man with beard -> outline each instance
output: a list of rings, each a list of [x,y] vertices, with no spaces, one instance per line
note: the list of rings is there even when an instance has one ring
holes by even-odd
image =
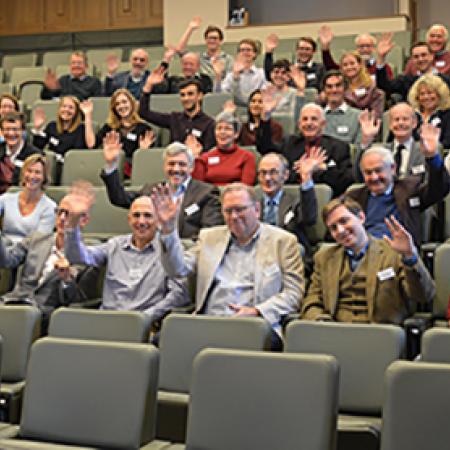
[[[217,188],[207,183],[192,179],[191,174],[194,167],[194,157],[190,149],[185,145],[175,141],[164,150],[163,160],[166,182],[171,188],[174,199],[179,199],[180,203],[177,222],[178,231],[182,239],[196,239],[201,228],[222,224],[223,220],[220,209],[219,192]],[[112,204],[120,207],[129,208],[133,200],[140,195],[147,195],[151,192],[153,185],[147,184],[138,192],[126,191],[121,184],[117,167],[121,147],[118,133],[112,132],[107,135],[103,143],[103,148],[106,165],[101,176],[107,188],[109,198]]]
[[[139,113],[142,118],[153,124],[170,130],[170,142],[185,142],[193,137],[202,145],[202,150],[208,150],[215,146],[215,133],[214,135],[215,124],[214,119],[205,114],[201,108],[201,103],[203,98],[203,94],[201,86],[198,80],[192,79],[184,80],[179,86],[180,101],[183,107],[183,112],[179,112],[163,113],[152,110],[150,106],[153,87],[164,80],[165,67],[159,67],[149,75],[144,86],[140,101]]]

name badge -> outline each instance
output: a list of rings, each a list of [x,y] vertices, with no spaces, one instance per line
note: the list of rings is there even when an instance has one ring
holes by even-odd
[[[130,269],[129,270],[130,278],[133,279],[139,279],[143,277],[143,273],[142,269],[138,268],[132,268]]]
[[[376,74],[372,74],[371,76],[370,74],[370,77],[375,84],[376,82]]]
[[[56,138],[57,137],[51,136],[49,140],[49,143],[55,146],[57,146],[59,144],[59,140]]]
[[[431,124],[436,127],[437,125],[438,127],[441,123],[441,119],[438,117],[436,117],[431,120]]]
[[[284,219],[284,225],[287,225],[294,217],[294,212],[291,210],[290,210],[285,214]]]
[[[189,216],[195,213],[200,210],[200,209],[197,203],[194,203],[185,208],[185,213]]]
[[[364,88],[357,88],[359,89],[355,89],[354,92],[357,97],[361,97],[365,95],[366,95],[366,89]]]
[[[200,130],[196,129],[192,129],[191,134],[197,138],[201,137],[202,133]]]
[[[418,197],[413,197],[409,199],[409,204],[411,208],[420,206],[420,198]]]
[[[327,162],[327,166],[330,167],[335,167],[337,166],[336,162],[332,159],[331,159]]]
[[[14,165],[17,167],[22,167],[24,163],[24,161],[16,159],[14,162]]]
[[[256,128],[255,123],[251,122],[248,123],[248,124],[250,131],[254,131],[255,129]]]
[[[129,132],[126,137],[128,140],[132,141],[136,141],[137,139],[137,135],[134,133]]]
[[[349,130],[348,126],[342,125],[337,127],[337,133],[340,134],[347,134]]]
[[[212,156],[214,157],[209,157],[208,160],[208,164],[211,165],[215,165],[220,163],[220,157],[218,156]]]
[[[306,79],[309,80],[315,80],[316,78],[316,74],[314,73],[310,73],[306,74]]]
[[[380,281],[384,281],[395,277],[395,272],[393,268],[391,267],[388,268],[383,270],[382,270],[377,273],[377,276]]]
[[[411,168],[411,170],[414,175],[418,175],[424,173],[425,171],[425,166],[422,164],[415,166]]]
[[[275,264],[270,265],[269,267],[265,268],[264,273],[265,276],[270,276],[279,272],[280,270],[277,264],[273,263]]]
[[[445,66],[445,61],[441,60],[442,61],[437,61],[435,62],[435,66],[440,68]]]

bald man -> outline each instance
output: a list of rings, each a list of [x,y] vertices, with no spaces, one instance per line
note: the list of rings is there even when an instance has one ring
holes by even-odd
[[[102,309],[115,310],[134,310],[143,312],[152,322],[162,319],[173,307],[182,306],[189,303],[189,298],[184,279],[169,278],[160,263],[160,245],[158,236],[158,224],[152,200],[147,196],[142,196],[135,199],[131,205],[128,215],[128,222],[131,230],[131,234],[114,237],[103,244],[87,247],[82,243],[79,226],[83,207],[82,201],[77,203],[72,202],[69,206],[69,219],[66,226],[65,241],[65,250],[67,258],[70,262],[77,262],[95,267],[107,265],[103,289]]]

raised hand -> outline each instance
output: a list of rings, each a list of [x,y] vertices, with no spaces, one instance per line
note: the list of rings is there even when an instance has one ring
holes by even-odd
[[[103,156],[105,161],[109,166],[117,162],[122,146],[119,133],[115,131],[111,131],[106,134],[103,140]]]
[[[185,140],[184,144],[191,149],[192,153],[193,153],[194,157],[198,158],[203,150],[203,146],[199,140],[192,134],[188,134]]]
[[[195,30],[199,28],[201,24],[202,20],[201,16],[194,16],[189,23],[188,27],[193,30]]]
[[[255,307],[240,305],[230,303],[228,305],[231,310],[234,311],[234,315],[239,316],[258,316],[260,315],[259,311]]]
[[[306,87],[306,77],[305,73],[301,70],[300,71],[299,67],[294,64],[293,63],[290,67],[290,69],[289,76],[296,86],[298,92],[303,93]]]
[[[45,124],[46,120],[46,115],[44,109],[40,107],[38,107],[34,110],[33,117],[33,125],[34,129],[39,130],[41,130]]]
[[[241,72],[245,69],[246,65],[244,60],[242,56],[240,55],[239,55],[235,58],[233,66],[233,74],[235,78],[238,78]]]
[[[106,60],[107,72],[110,77],[114,76],[117,71],[119,67],[120,61],[117,55],[113,53],[107,55]]]
[[[394,215],[391,215],[389,220],[386,216],[385,222],[392,237],[392,239],[385,235],[383,238],[390,246],[393,250],[399,253],[406,258],[411,258],[415,255],[417,255],[417,250],[415,246],[411,235],[397,220]]]
[[[80,103],[80,108],[85,118],[87,117],[91,118],[92,116],[93,111],[94,107],[92,100],[88,99],[89,100],[85,100]]]
[[[359,121],[361,129],[362,137],[361,145],[365,146],[370,145],[378,134],[381,126],[381,120],[377,117],[375,113],[366,109],[361,112],[359,117]]]
[[[147,129],[144,134],[142,134],[139,138],[139,148],[142,149],[149,149],[153,144],[156,138],[156,137],[152,129]]]
[[[304,153],[298,160],[294,162],[293,168],[298,175],[302,183],[306,183],[312,179],[313,172],[319,170],[326,168],[326,162],[327,156],[326,151],[319,147],[312,147],[309,154]]]
[[[70,265],[68,260],[64,257],[60,257],[55,263],[54,265],[54,269],[56,270],[58,275],[62,281],[66,283],[71,282],[72,278],[70,270]]]
[[[273,51],[277,48],[279,43],[279,39],[277,35],[275,33],[271,33],[273,34],[268,35],[266,39],[265,46],[265,51],[268,53],[273,53]]]
[[[319,42],[320,40],[322,50],[328,50],[332,41],[334,36],[332,31],[330,27],[326,25],[322,25],[319,29],[318,33],[319,37]]]
[[[172,192],[168,184],[160,184],[153,188],[151,196],[162,232],[164,234],[169,234],[175,230],[176,220],[181,199],[179,197],[175,202],[172,197]]]
[[[143,89],[144,92],[148,93],[152,91],[154,85],[158,84],[164,81],[164,76],[166,72],[166,69],[162,66],[158,66],[156,69],[151,72],[147,78],[144,86]]]
[[[439,146],[439,139],[441,130],[437,127],[430,123],[424,123],[420,129],[420,148],[423,155],[427,158],[432,158],[437,154]]]
[[[44,85],[50,90],[56,90],[60,88],[60,84],[55,72],[50,69],[48,69],[44,80]]]
[[[261,94],[263,105],[263,110],[262,115],[267,119],[270,115],[276,108],[278,104],[282,97],[275,96],[276,88],[272,85],[268,85],[267,87],[261,90]]]
[[[222,77],[225,67],[225,61],[221,59],[220,59],[216,56],[215,56],[211,58],[211,63],[215,76],[216,79],[220,80]]]
[[[165,62],[168,64],[170,63],[177,52],[177,51],[176,47],[170,44],[168,44],[164,53],[163,60]]]
[[[235,104],[232,100],[228,100],[224,103],[223,107],[223,111],[226,112],[228,112],[234,114],[237,108]]]
[[[67,208],[69,212],[66,226],[69,228],[74,228],[78,226],[80,222],[80,219],[85,218],[95,200],[95,196],[92,191],[92,185],[88,182],[81,181],[74,183],[69,193],[65,198],[67,201]]]
[[[377,45],[377,62],[381,63],[385,61],[384,60],[386,56],[392,49],[395,45],[392,41],[393,35],[392,31],[388,33],[383,33],[380,38]]]

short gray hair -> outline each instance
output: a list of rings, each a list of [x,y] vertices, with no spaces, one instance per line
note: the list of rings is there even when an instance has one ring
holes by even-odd
[[[243,191],[247,192],[248,195],[253,204],[258,202],[258,198],[255,191],[253,187],[240,182],[235,182],[229,184],[225,186],[221,192],[221,198],[222,204],[224,198],[226,194],[230,192]]]
[[[260,165],[262,161],[268,157],[273,157],[273,156],[277,157],[280,163],[283,167],[283,170],[289,170],[289,162],[285,156],[279,153],[273,152],[269,152],[260,158],[258,166]]]
[[[175,141],[166,147],[163,152],[163,160],[165,161],[168,157],[175,156],[181,153],[185,154],[188,160],[189,167],[193,167],[195,159],[191,149],[181,142]]]
[[[308,102],[310,103],[307,103],[302,107],[300,115],[300,117],[304,110],[309,109],[314,109],[320,113],[322,121],[323,120],[327,119],[326,118],[324,109],[319,105],[313,102]]]
[[[217,115],[215,119],[216,125],[220,123],[220,122],[224,122],[232,125],[235,133],[237,134],[240,133],[241,127],[242,127],[242,123],[238,116],[232,113],[227,111],[223,111]]]
[[[366,150],[362,155],[360,161],[360,169],[363,170],[362,167],[364,158],[371,155],[377,155],[381,157],[383,162],[386,166],[393,166],[395,163],[393,155],[391,150],[385,147],[381,144],[377,145],[373,145]]]

